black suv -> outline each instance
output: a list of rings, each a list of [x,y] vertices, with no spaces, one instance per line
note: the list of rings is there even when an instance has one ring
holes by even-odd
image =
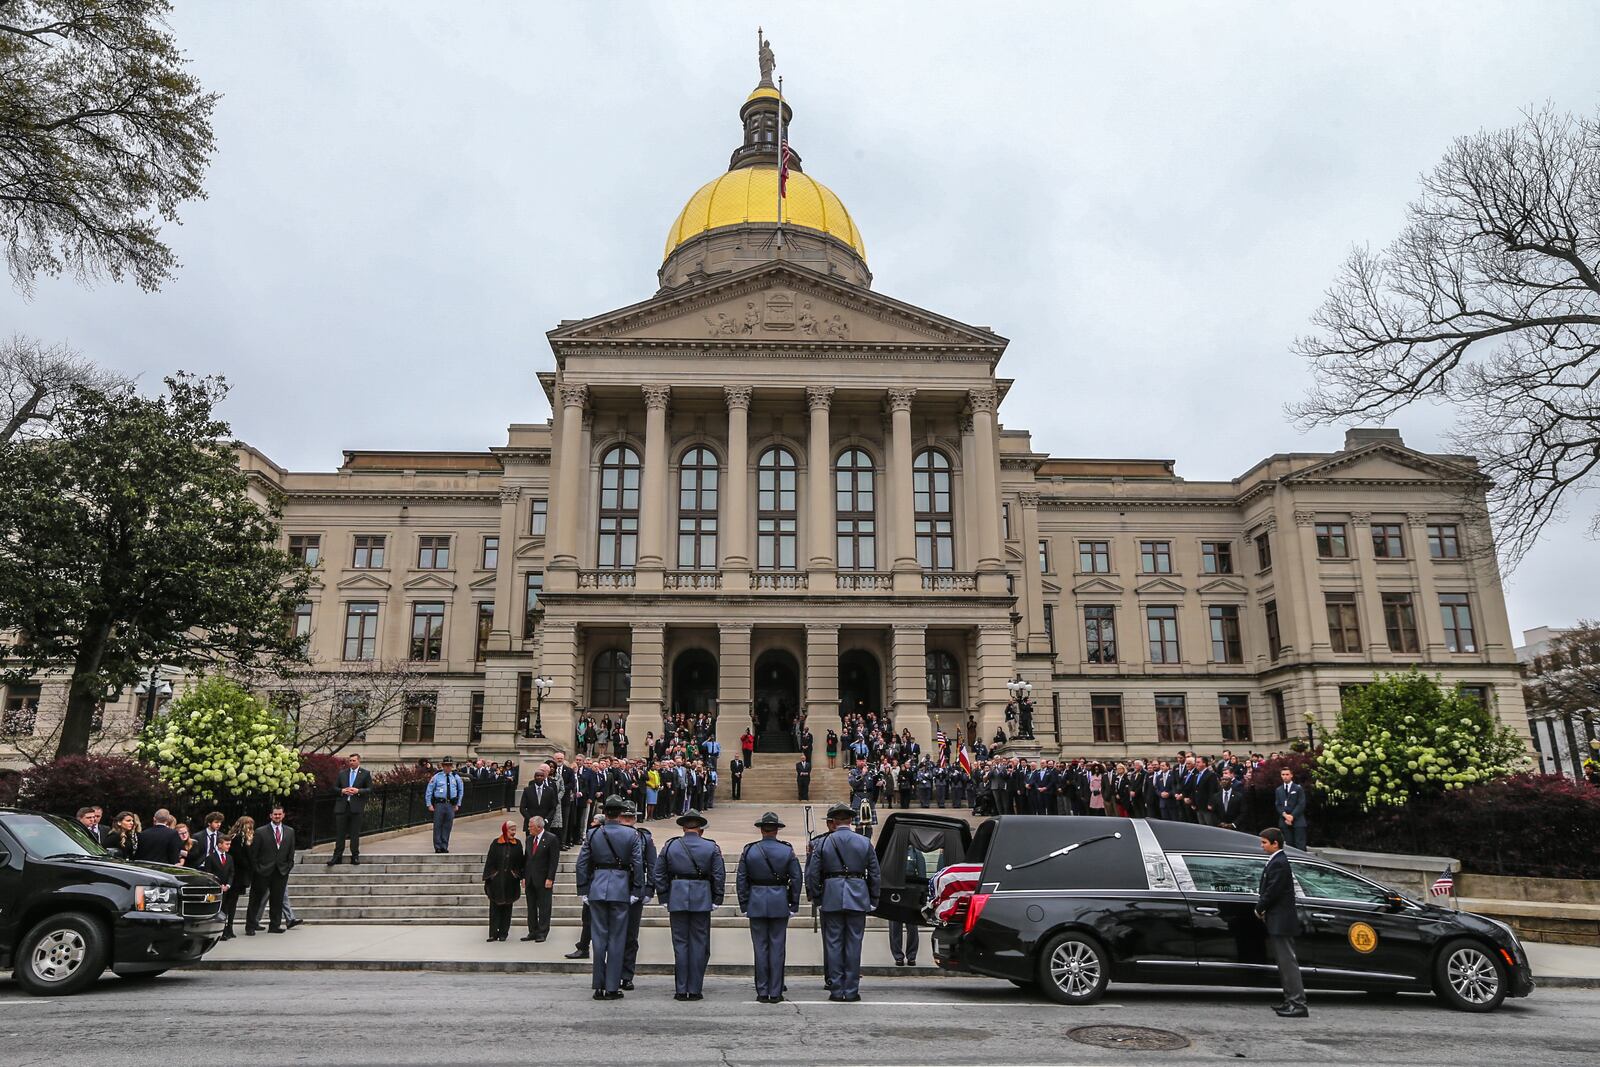
[[[902,921],[920,920],[929,878],[951,863],[981,865],[975,892],[931,936],[937,966],[1003,978],[1065,1004],[1088,1004],[1101,997],[1109,981],[1232,986],[1278,984],[1264,926],[1254,913],[1265,858],[1256,836],[1189,823],[1107,817],[1002,816],[988,820],[972,831],[964,820],[912,812],[888,816],[878,842],[883,888],[878,915]],[[1432,992],[1454,1009],[1492,1011],[1506,998],[1529,996],[1534,985],[1526,953],[1511,929],[1497,920],[1423,903],[1307,853],[1290,848],[1301,927],[1296,943],[1308,988]]]
[[[0,807],[0,967],[11,967],[18,984],[35,995],[62,995],[77,992],[95,981],[107,967],[122,978],[149,979],[172,967],[196,961],[218,941],[223,930],[220,887],[211,877],[185,868],[114,859],[74,822],[39,813]]]

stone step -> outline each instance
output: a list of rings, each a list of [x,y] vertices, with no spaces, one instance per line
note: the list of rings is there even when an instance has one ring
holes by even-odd
[[[480,895],[471,906],[443,907],[419,906],[345,908],[303,906],[296,902],[295,915],[309,924],[382,923],[392,924],[423,923],[431,925],[474,925],[487,922],[487,900]],[[581,927],[581,907],[575,905],[552,907],[552,925]],[[733,909],[725,907],[712,914],[712,923],[716,926],[747,927],[747,920]],[[655,927],[669,924],[668,913],[659,905],[651,905],[645,909],[642,924]],[[809,928],[811,924],[810,912],[803,910],[800,914],[790,917],[790,928]],[[526,922],[526,905],[519,901],[512,911],[516,921]],[[869,917],[868,927],[886,927],[886,921]]]

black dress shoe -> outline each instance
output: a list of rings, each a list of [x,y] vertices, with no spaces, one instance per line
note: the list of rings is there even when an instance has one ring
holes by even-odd
[[[543,935],[538,935],[532,939],[537,943],[542,943],[546,941],[547,937]]]
[[[851,994],[843,997],[842,999],[846,1002],[854,1003],[862,1000],[861,994]]]
[[[846,999],[842,994],[836,993],[830,993],[828,1000],[834,1002],[842,1002]]]
[[[772,1004],[782,1003],[786,999],[780,994],[768,998],[768,1002]]]
[[[895,966],[904,966],[905,964],[904,959],[897,958],[893,961]]]
[[[526,942],[533,941],[537,940],[534,935],[526,935],[520,938],[521,941]]]
[[[273,928],[269,927],[267,933],[278,934],[287,933],[286,929],[282,928]]]
[[[564,958],[571,960],[580,960],[589,958],[589,952],[582,949],[566,954]]]
[[[1305,1018],[1309,1016],[1309,1012],[1307,1008],[1303,1007],[1286,1007],[1282,1009],[1275,1009],[1275,1013],[1281,1017],[1286,1018]]]
[[[908,958],[905,962],[906,967],[913,967],[917,966],[916,960]]]
[[[339,862],[339,858],[333,858],[328,860],[326,864],[327,867],[331,867],[336,866]]]
[[[360,861],[359,857],[353,857],[350,861],[352,865],[360,865]]]
[[[633,982],[630,980],[622,980],[620,988],[624,991],[633,991],[635,987]]]
[[[593,991],[592,999],[598,1001],[606,999],[606,995],[604,991],[598,989]]]
[[[496,942],[501,939],[496,935],[492,935],[485,940],[488,942]]]
[[[770,1004],[772,999],[764,995],[758,995],[755,1001],[759,1004]]]
[[[246,928],[245,933],[246,936],[255,936],[259,932],[255,929]]]
[[[686,1001],[689,996],[685,993],[675,993],[673,997],[674,1001]]]
[[[225,930],[220,940],[229,940],[235,938],[235,933],[231,930]]]
[[[703,994],[697,993],[687,994],[687,1000],[692,1001],[700,1001],[704,999]]]
[[[304,920],[297,918],[293,919],[287,920],[286,925],[286,929],[292,929],[302,924]]]
[[[604,999],[609,1000],[614,1000],[623,999],[625,994],[619,990],[614,991],[609,991],[604,994]]]

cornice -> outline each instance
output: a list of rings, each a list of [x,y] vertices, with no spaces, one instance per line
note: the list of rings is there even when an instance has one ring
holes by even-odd
[[[345,500],[413,502],[417,501],[438,502],[475,502],[498,505],[500,501],[499,489],[477,490],[453,492],[433,490],[413,491],[391,490],[373,491],[351,490],[284,490],[284,495],[291,500]]]
[[[900,342],[821,342],[809,343],[779,342],[670,339],[646,339],[630,340],[606,338],[597,340],[564,340],[553,346],[560,357],[576,354],[606,358],[638,357],[640,350],[651,350],[655,355],[693,359],[800,359],[815,358],[857,360],[874,359],[886,354],[917,362],[937,362],[944,361],[993,363],[998,357],[997,351],[959,344],[919,344]]]

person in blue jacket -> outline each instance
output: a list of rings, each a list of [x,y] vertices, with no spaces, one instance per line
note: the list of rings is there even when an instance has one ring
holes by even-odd
[[[683,835],[670,841],[661,849],[656,862],[655,881],[660,901],[668,908],[674,954],[675,1000],[702,1000],[704,977],[709,958],[711,912],[723,902],[725,891],[725,866],[720,847],[702,835],[708,821],[692,807],[675,821],[684,829]]]
[[[644,898],[645,882],[642,839],[633,828],[622,825],[619,818],[626,804],[619,796],[611,795],[603,800],[604,822],[588,834],[580,850],[576,865],[576,880],[579,899],[589,906],[593,954],[592,979],[595,1000],[622,999],[623,993],[620,988],[625,961],[629,905]]]
[[[828,830],[813,845],[806,865],[806,883],[809,897],[820,904],[825,970],[831,1001],[855,1002],[860,1000],[861,955],[866,916],[878,906],[880,890],[880,865],[870,840],[850,829],[855,813],[849,804],[835,804],[826,814]]]
[[[761,839],[746,846],[741,854],[736,873],[736,890],[740,908],[748,916],[754,952],[757,1003],[771,1004],[783,1001],[788,919],[799,911],[803,878],[800,864],[791,845],[778,839],[777,832],[785,825],[774,812],[768,811],[754,824],[762,833]]]

